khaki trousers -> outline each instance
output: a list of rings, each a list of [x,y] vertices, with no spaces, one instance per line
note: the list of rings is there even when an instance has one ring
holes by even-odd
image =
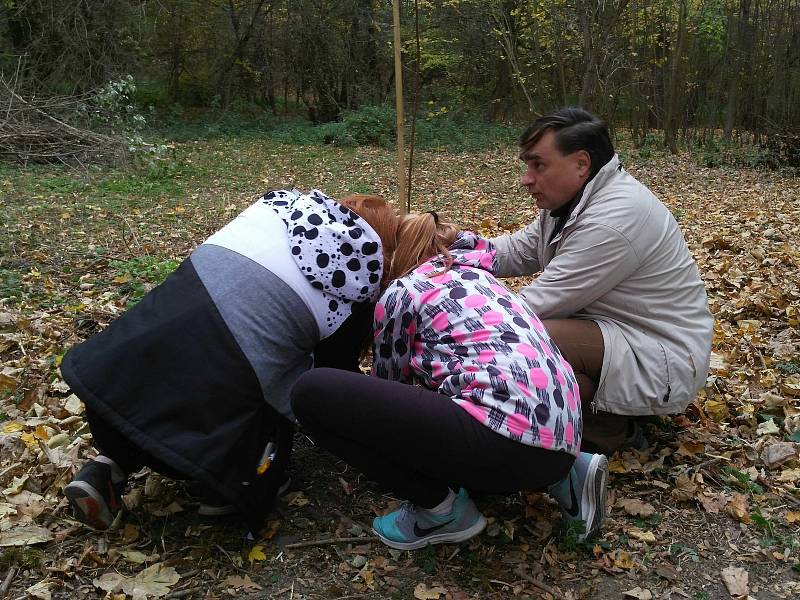
[[[610,454],[624,445],[632,423],[630,417],[602,411],[595,412],[591,405],[600,381],[603,361],[604,347],[602,332],[595,321],[582,319],[550,319],[542,321],[549,334],[573,369],[580,391],[583,421],[582,451]]]

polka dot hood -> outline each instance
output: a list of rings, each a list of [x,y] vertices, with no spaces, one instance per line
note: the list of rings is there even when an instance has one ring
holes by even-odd
[[[274,210],[286,225],[290,246],[291,255],[301,272],[314,288],[321,291],[327,301],[331,320],[335,328],[351,314],[353,303],[374,302],[378,297],[383,269],[383,255],[381,241],[376,231],[360,216],[318,190],[304,194],[297,190],[270,191],[262,197],[261,201]]]
[[[431,259],[391,284],[375,306],[373,376],[421,385],[447,396],[484,425],[505,436],[525,444],[578,455],[582,430],[579,391],[572,368],[561,355],[539,319],[519,296],[498,282],[492,273],[496,253],[490,242],[470,232],[461,232],[449,250],[455,260],[450,271],[436,275],[445,265],[437,258]]]

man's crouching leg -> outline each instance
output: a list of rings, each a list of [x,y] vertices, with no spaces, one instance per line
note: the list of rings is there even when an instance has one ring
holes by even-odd
[[[542,322],[566,360],[573,368],[579,387],[582,406],[583,425],[582,450],[586,452],[596,452],[611,455],[614,451],[631,446],[638,449],[646,448],[647,443],[636,420],[629,416],[593,410],[592,403],[601,377],[604,349],[602,332],[595,321],[582,319],[549,319]]]

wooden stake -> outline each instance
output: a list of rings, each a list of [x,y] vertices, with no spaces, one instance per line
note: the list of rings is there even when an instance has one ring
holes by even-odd
[[[403,87],[402,75],[400,21],[400,0],[393,0],[394,59],[395,65],[396,116],[398,157],[397,173],[398,177],[398,203],[401,214],[406,214],[406,181],[405,166],[404,133]]]

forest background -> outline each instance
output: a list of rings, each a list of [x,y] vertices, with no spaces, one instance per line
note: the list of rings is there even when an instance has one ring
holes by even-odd
[[[799,162],[797,143],[788,143],[800,117],[800,3],[796,0],[422,0],[401,2],[406,112],[420,117],[420,143],[457,144],[464,134],[453,132],[470,122],[476,135],[487,124],[520,123],[560,105],[579,104],[603,116],[613,128],[629,130],[634,145],[662,144],[677,153],[679,144],[700,145],[709,160],[719,160],[719,143],[754,144],[758,149],[744,158],[751,163]],[[392,143],[393,127],[392,3],[384,0],[118,0],[61,2],[53,0],[4,0],[0,6],[0,69],[7,106],[14,106],[12,91],[22,99],[80,96],[85,117],[95,117],[94,127],[123,116],[130,125],[173,126],[190,122],[216,122],[216,131],[232,126],[285,131],[287,119],[295,121],[294,137],[313,136],[331,144]],[[340,123],[300,134],[296,127],[304,122],[314,125]],[[14,136],[6,136],[4,154],[14,157]],[[340,124],[349,117],[352,131]]]

